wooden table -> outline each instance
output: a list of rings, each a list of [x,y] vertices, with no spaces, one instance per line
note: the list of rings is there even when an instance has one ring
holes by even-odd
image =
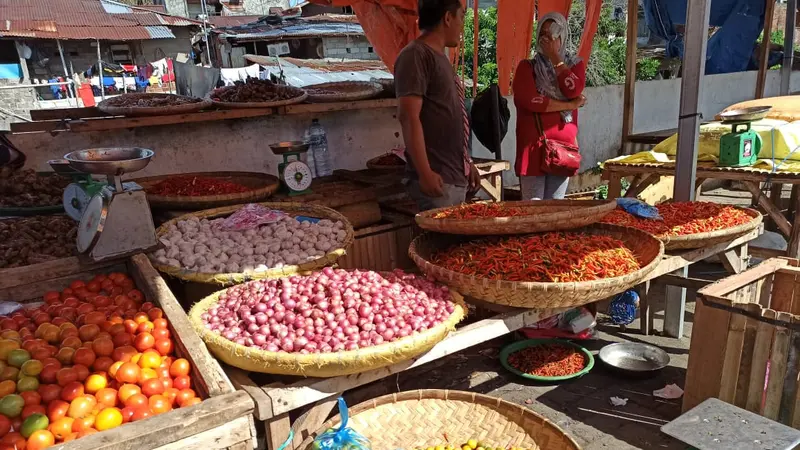
[[[334,407],[338,396],[346,391],[404,372],[505,335],[572,308],[558,308],[542,310],[506,308],[495,315],[463,327],[452,333],[426,353],[410,360],[382,368],[356,374],[331,378],[284,378],[292,381],[278,382],[261,385],[255,382],[247,372],[226,366],[225,370],[234,385],[250,394],[256,405],[254,417],[257,421],[262,421],[266,431],[268,450],[275,450],[286,440],[292,424],[289,414],[295,410],[312,407],[298,419],[301,423],[295,423],[295,446],[324,422]],[[759,230],[754,230],[746,235],[725,243],[701,249],[685,251],[665,256],[660,264],[642,285],[677,269],[717,254],[730,258],[738,271],[742,266],[741,254],[746,251],[746,243],[758,236]],[[642,311],[649,311],[646,294],[642,298]]]
[[[503,172],[510,169],[510,162],[503,160],[492,160],[476,158],[474,162],[477,168],[481,178],[481,190],[489,195],[490,199],[494,201],[499,201],[503,200],[503,182],[502,178]]]

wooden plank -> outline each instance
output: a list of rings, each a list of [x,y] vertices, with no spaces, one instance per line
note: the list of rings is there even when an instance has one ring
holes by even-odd
[[[173,333],[181,337],[175,340],[176,344],[194,365],[208,390],[208,395],[215,396],[235,391],[233,386],[225,375],[216,359],[212,357],[191,324],[184,310],[172,293],[166,283],[152,266],[146,256],[141,253],[130,258],[133,265],[132,276],[146,297],[152,299],[159,299],[160,306],[173,329]]]
[[[724,361],[727,333],[731,316],[730,312],[706,306],[703,302],[696,302],[695,307],[694,320],[684,388],[685,392],[682,405],[682,412],[687,411],[709,398],[718,396],[720,392],[720,383]]]
[[[798,275],[790,272],[779,271],[775,273],[774,278],[770,308],[780,312],[788,312],[792,310],[795,292],[795,288]]]
[[[776,327],[773,337],[773,342],[770,360],[770,372],[767,384],[765,400],[762,415],[767,418],[774,420],[778,419],[779,411],[783,389],[784,379],[787,369],[788,352],[790,332],[785,327]],[[777,319],[782,320],[791,321],[791,314],[778,312]]]
[[[126,267],[124,263],[116,263],[112,262],[108,265],[102,265],[93,269],[89,269],[55,278],[48,278],[47,273],[38,272],[38,279],[27,284],[0,289],[0,301],[12,301],[21,302],[38,298],[48,291],[60,291],[69,286],[70,283],[76,279],[89,279],[100,270],[107,272],[118,271],[126,271]]]
[[[397,107],[397,100],[393,98],[345,102],[325,103],[311,104],[298,104],[285,106],[277,108],[279,113],[287,115],[304,114],[322,113],[353,110],[391,108]]]
[[[778,271],[779,269],[788,265],[787,260],[775,258],[765,261],[754,267],[744,272],[726,277],[702,289],[697,293],[700,295],[706,295],[723,296],[754,282],[761,278]]]
[[[800,195],[797,195],[796,190],[797,186],[793,186],[792,193],[794,200],[792,203],[793,217],[793,224],[787,247],[787,254],[789,257],[796,258],[800,255]]]
[[[266,440],[268,450],[276,450],[288,439],[291,428],[291,422],[288,412],[273,418],[269,419],[265,422]]]
[[[736,274],[742,272],[746,267],[746,260],[747,250],[746,245],[739,249],[732,249],[718,255],[723,266],[728,273]]]
[[[251,437],[250,422],[248,417],[244,416],[236,419],[226,424],[194,435],[185,439],[162,446],[158,447],[152,450],[196,450],[225,449],[240,443],[249,443]]]
[[[695,290],[703,288],[713,283],[713,281],[689,277],[686,278],[670,274],[665,274],[653,280],[654,283],[667,285],[678,286]]]
[[[616,176],[612,176],[609,180],[608,184],[607,197],[609,199],[615,199],[621,197],[621,191],[622,187],[621,182],[621,177]]]
[[[72,274],[93,270],[104,267],[109,266],[109,261],[97,262],[82,261],[77,257],[69,257],[21,267],[4,269],[0,269],[0,290],[16,286],[32,284],[43,279],[43,275],[50,279]],[[124,264],[125,258],[116,261]]]
[[[758,237],[760,233],[757,229],[736,239],[711,246],[688,250],[683,252],[665,255],[661,262],[649,276],[649,279],[653,279],[682,268],[694,263],[708,258],[730,249],[738,247]],[[715,283],[710,286],[707,289],[719,284]]]
[[[768,213],[770,218],[774,221],[780,232],[787,238],[791,235],[791,225],[777,206],[771,202],[769,198],[761,191],[756,183],[751,181],[744,181],[743,186],[753,195],[753,199]]]
[[[265,393],[261,387],[255,384],[246,372],[240,369],[226,365],[224,371],[235,387],[248,393],[254,401],[255,407],[254,415],[257,420],[264,420],[273,416],[271,400]]]
[[[636,288],[640,301],[639,307],[640,323],[640,330],[643,335],[650,335],[653,331],[653,313],[649,299],[651,286],[652,281],[646,281],[646,282],[639,284]]]
[[[337,405],[338,399],[338,395],[333,395],[327,399],[321,400],[312,405],[311,409],[305,413],[291,425],[295,432],[293,443],[294,448],[299,449],[300,444],[314,432],[316,432],[326,420],[335,406]]]
[[[270,385],[263,388],[272,401],[272,413],[277,416],[299,408],[328,397],[334,393],[338,393],[379,380],[393,374],[408,370],[506,334],[531,325],[543,319],[564,311],[570,308],[558,308],[554,309],[517,311],[499,315],[466,326],[454,332],[423,355],[386,367],[351,375],[331,378],[309,378],[290,385]]]
[[[767,169],[754,169],[705,167],[698,165],[696,177],[706,179],[718,179],[742,181],[751,181],[759,183],[769,180],[774,183],[795,184],[800,184],[800,174],[785,172],[770,173]],[[648,174],[655,173],[665,176],[674,176],[674,163],[660,164],[622,164],[606,163],[603,170],[603,180],[613,176],[625,177],[640,174]],[[656,143],[665,138],[661,137]]]
[[[639,9],[638,0],[628,0],[627,12],[626,45],[625,80],[624,88],[623,105],[622,146],[618,154],[621,155],[626,151],[625,146],[634,129],[634,117],[636,72],[637,58],[638,7]]]
[[[763,32],[762,44],[759,53],[759,64],[755,92],[755,99],[763,98],[765,93],[765,85],[767,76],[769,55],[774,9],[776,0],[765,0],[766,5],[764,19],[765,17]]]
[[[764,322],[759,322],[757,328],[753,350],[748,393],[745,405],[746,410],[760,414],[766,376],[766,371],[767,361],[769,360],[772,338],[775,326]],[[764,318],[769,319],[776,319],[776,314],[774,310],[766,310],[761,313]]]
[[[650,174],[634,186],[629,187],[625,194],[625,197],[633,198],[637,197],[647,188],[660,180],[661,175],[655,174]]]
[[[78,119],[98,117],[108,117],[105,113],[101,112],[97,107],[81,107],[77,108],[69,108],[47,109],[31,110],[30,115],[33,121],[57,120],[68,119]]]
[[[194,406],[174,410],[167,413],[100,433],[95,434],[52,448],[66,450],[142,450],[146,438],[146,448],[157,448],[223,425],[252,413],[254,403],[245,392],[233,392],[224,395],[210,398]]]
[[[755,319],[747,317],[746,320],[741,359],[739,369],[738,382],[736,388],[735,399],[733,404],[741,408],[745,408],[747,401],[751,384],[751,373],[754,366],[753,358],[755,349],[754,348],[758,323]],[[759,313],[760,309],[759,305],[755,304],[747,304],[746,307],[749,311]]]
[[[769,248],[753,246],[751,245],[749,248],[749,252],[751,256],[762,259],[767,259],[776,257],[785,256],[787,252],[782,250],[773,249]]]
[[[730,318],[727,334],[721,376],[719,383],[719,399],[727,403],[734,403],[739,374],[746,322],[746,316],[735,314]]]

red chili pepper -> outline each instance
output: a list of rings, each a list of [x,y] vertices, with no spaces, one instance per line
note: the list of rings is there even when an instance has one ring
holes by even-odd
[[[467,204],[456,207],[438,213],[433,217],[436,219],[450,218],[457,219],[471,219],[486,218],[509,217],[530,215],[536,213],[537,209],[510,206],[500,203],[476,203],[472,204]]]
[[[613,211],[603,218],[601,222],[636,228],[659,237],[677,236],[721,230],[750,222],[753,218],[741,209],[709,202],[676,202],[658,205],[657,209],[664,220],[643,219],[632,215],[621,209]]]
[[[431,259],[432,263],[465,274],[496,280],[542,282],[567,282],[595,280],[620,276],[633,272],[641,267],[635,255],[620,240],[607,236],[570,232],[553,232],[548,233],[500,238],[496,237],[476,240],[451,247],[435,253]]]
[[[220,195],[246,192],[253,189],[236,183],[207,177],[185,176],[176,176],[164,180],[158,183],[147,191],[151,194],[169,196],[197,196]]]
[[[508,362],[511,366],[522,372],[534,375],[547,377],[564,376],[575,374],[585,368],[586,362],[584,355],[574,348],[561,345],[554,344],[552,345],[542,345],[523,349],[509,355]]]

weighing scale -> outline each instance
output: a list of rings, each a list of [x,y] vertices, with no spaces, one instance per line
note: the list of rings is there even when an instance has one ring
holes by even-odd
[[[300,141],[289,141],[269,144],[273,154],[283,156],[283,162],[278,167],[280,180],[284,186],[288,191],[288,196],[294,196],[308,194],[312,192],[310,188],[313,177],[312,173],[308,165],[302,161],[302,155],[307,153],[310,144]]]
[[[723,124],[731,124],[732,131],[720,137],[719,166],[726,167],[742,167],[751,166],[757,161],[759,153],[762,147],[762,140],[759,134],[751,128],[751,123],[763,119],[772,107],[762,106],[729,111],[720,114]]]
[[[64,160],[76,173],[69,176],[83,175],[82,179],[65,189],[64,206],[67,210],[74,209],[73,213],[81,212],[77,238],[77,247],[82,256],[88,256],[91,260],[98,261],[126,256],[135,253],[153,251],[158,245],[155,229],[145,192],[136,183],[121,183],[122,174],[135,172],[147,166],[155,153],[151,150],[136,148],[99,148],[72,152],[64,156]],[[70,173],[59,159],[50,163],[56,171],[63,174]],[[106,175],[108,180],[105,184],[92,179],[91,174]]]

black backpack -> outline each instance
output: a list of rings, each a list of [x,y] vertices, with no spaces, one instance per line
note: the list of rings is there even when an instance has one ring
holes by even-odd
[[[497,159],[502,159],[501,154],[501,143],[507,133],[510,119],[510,113],[507,100],[500,95],[498,84],[493,84],[478,94],[472,104],[470,113],[472,131],[482,145],[495,154]]]

